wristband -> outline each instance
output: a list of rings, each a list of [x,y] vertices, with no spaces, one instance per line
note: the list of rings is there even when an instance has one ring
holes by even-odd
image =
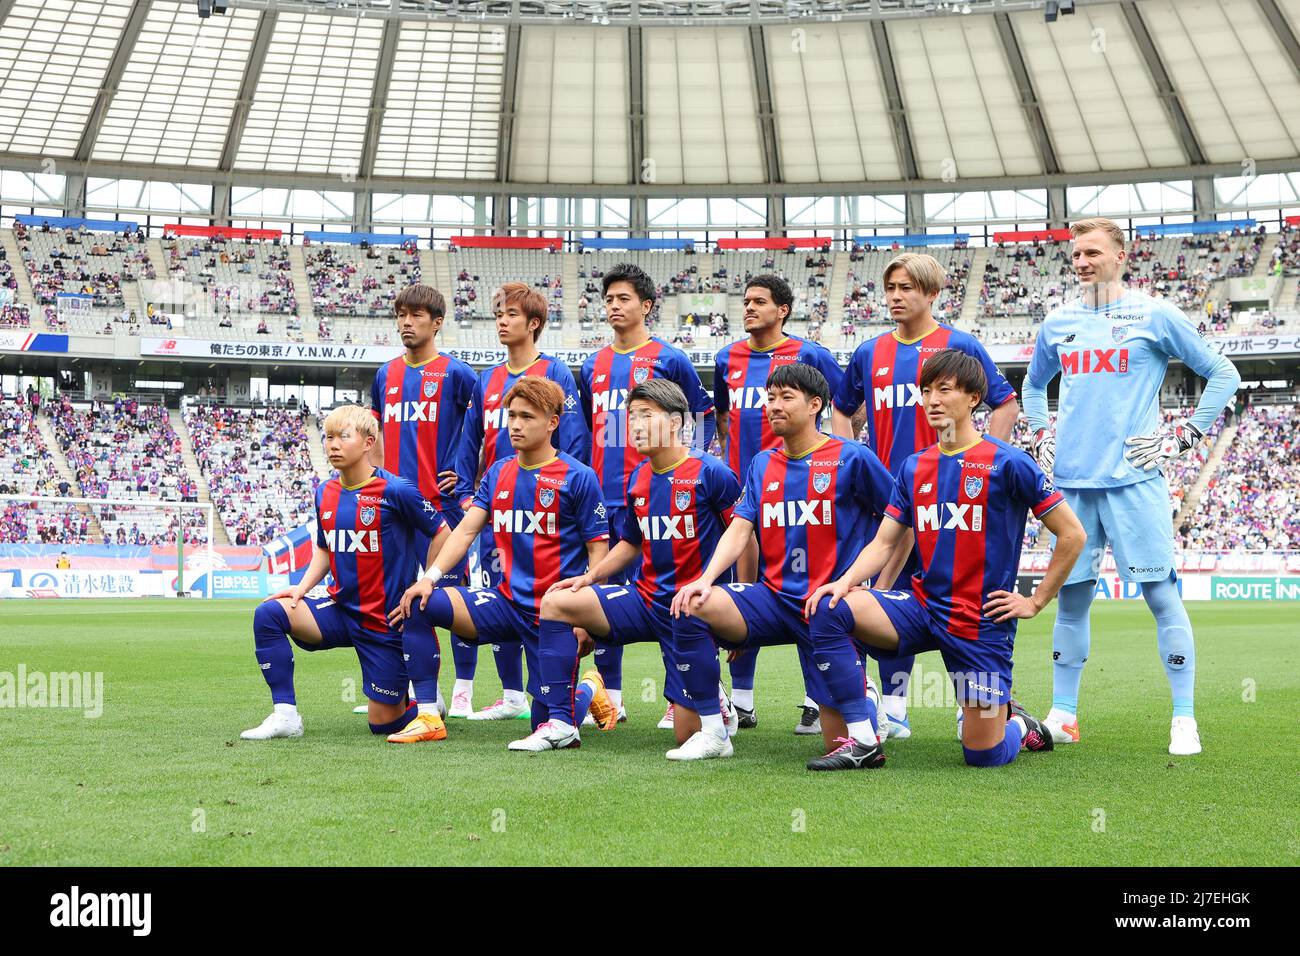
[[[443,575],[443,572],[434,564],[424,574],[420,580],[427,580],[435,584],[438,582]]]

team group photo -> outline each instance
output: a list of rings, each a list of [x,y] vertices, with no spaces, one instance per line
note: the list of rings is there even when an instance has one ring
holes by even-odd
[[[1300,6],[1293,0],[979,0],[963,3],[628,4],[228,0],[0,0],[0,169],[0,721],[8,794],[0,799],[0,867],[541,867],[870,867],[873,897],[891,897],[889,867],[997,867],[978,907],[1030,889],[1024,868],[1272,867],[1300,862],[1294,747],[1300,680],[1294,602],[1300,599],[1300,338]],[[1204,904],[1134,886],[1087,900],[1089,926],[1250,927],[1250,893],[1225,878]],[[49,913],[50,926],[130,926],[148,936],[147,917],[71,887]],[[74,59],[98,78],[56,73]]]

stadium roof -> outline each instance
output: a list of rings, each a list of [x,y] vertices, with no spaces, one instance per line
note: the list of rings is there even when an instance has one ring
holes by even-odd
[[[230,0],[223,14],[200,19],[194,0],[0,0],[0,167],[26,169],[68,161],[86,175],[211,181],[364,182],[417,189],[564,184],[652,191],[705,186],[788,191],[787,186],[852,185],[862,192],[909,183],[1092,181],[1143,171],[1155,176],[1297,167],[1300,149],[1300,0],[1080,0],[1049,24],[1042,2],[999,0],[941,3],[918,0],[756,0],[584,2],[580,0]]]

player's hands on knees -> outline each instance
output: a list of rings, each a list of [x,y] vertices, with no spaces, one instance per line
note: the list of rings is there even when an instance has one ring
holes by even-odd
[[[806,600],[804,612],[806,618],[811,618],[814,614],[823,597],[831,597],[830,607],[834,608],[846,594],[855,589],[854,585],[840,578],[821,586]]]
[[[265,599],[267,601],[285,599],[290,602],[289,607],[294,610],[302,599],[305,592],[300,586],[295,586],[278,592]]]
[[[419,598],[419,607],[422,612],[426,608],[428,599],[433,590],[433,582],[425,578],[421,579],[407,589],[404,593],[398,607],[393,609],[388,616],[389,626],[395,626],[410,616],[412,606],[415,600]]]
[[[438,473],[437,488],[444,494],[450,493],[456,486],[459,476],[457,472],[450,470],[445,470]]]
[[[674,617],[689,616],[702,605],[707,598],[712,588],[712,584],[701,579],[697,579],[679,589],[674,597],[671,607],[671,612]]]
[[[985,615],[997,623],[1015,619],[1028,619],[1034,617],[1041,609],[1032,599],[1015,592],[997,590],[988,593],[988,599],[983,608]]]
[[[546,593],[549,593],[567,588],[575,592],[592,585],[595,579],[589,573],[578,576],[564,579],[557,582],[548,589]]]

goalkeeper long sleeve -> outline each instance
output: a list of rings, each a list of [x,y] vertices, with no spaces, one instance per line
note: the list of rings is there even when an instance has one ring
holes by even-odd
[[[1221,412],[1232,399],[1241,383],[1241,377],[1233,364],[1220,354],[1212,372],[1207,378],[1207,383],[1194,413],[1189,420],[1195,426],[1203,433],[1207,433]]]

